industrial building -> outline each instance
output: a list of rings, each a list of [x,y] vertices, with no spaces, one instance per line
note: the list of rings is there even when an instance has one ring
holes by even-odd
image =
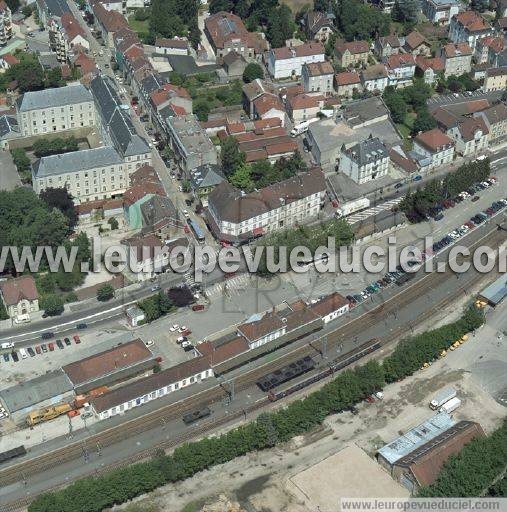
[[[487,302],[491,306],[495,307],[502,302],[507,295],[507,275],[501,275],[500,277],[487,287],[479,294],[479,298]]]
[[[436,479],[442,467],[451,455],[458,454],[466,444],[478,437],[484,437],[485,433],[479,424],[471,421],[461,421],[395,462],[392,469],[392,476],[413,493],[420,487],[431,485]]]
[[[24,415],[33,410],[62,402],[73,396],[73,386],[66,374],[60,369],[42,375],[0,391],[0,399],[10,414]]]
[[[154,355],[146,346],[142,340],[137,339],[127,343],[120,344],[110,349],[69,364],[62,368],[68,377],[77,394],[85,393],[93,389],[127,379],[147,370],[151,370],[157,363]]]

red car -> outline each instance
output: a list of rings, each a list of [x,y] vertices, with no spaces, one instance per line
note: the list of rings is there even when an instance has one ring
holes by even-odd
[[[184,233],[187,233],[187,235],[190,231],[189,227],[186,225],[184,225]]]
[[[204,310],[204,305],[200,304],[196,304],[192,306],[192,310],[195,311],[200,311]]]
[[[335,208],[339,207],[338,206],[338,201],[334,199],[331,202],[332,206]]]
[[[38,346],[35,346],[35,350],[37,354],[41,354],[41,350],[40,346],[36,345]]]
[[[220,241],[220,245],[223,247],[230,247],[231,245],[231,243],[226,241]]]
[[[51,342],[49,343],[48,344],[49,351],[54,351],[54,343]]]
[[[187,329],[182,332],[182,336],[187,336],[191,334],[193,332],[189,329]]]
[[[80,337],[78,335],[74,335],[73,338],[76,344],[80,344],[81,342]]]

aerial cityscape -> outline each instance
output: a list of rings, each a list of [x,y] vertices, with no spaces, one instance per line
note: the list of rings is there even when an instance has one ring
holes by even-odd
[[[318,512],[507,509],[507,0],[0,0],[0,512]]]

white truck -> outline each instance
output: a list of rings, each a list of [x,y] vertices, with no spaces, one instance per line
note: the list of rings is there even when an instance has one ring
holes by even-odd
[[[290,133],[291,137],[295,137],[306,132],[311,124],[319,120],[318,118],[313,118],[308,120],[294,126]]]
[[[443,404],[439,409],[439,413],[445,412],[445,413],[449,414],[455,410],[461,405],[461,401],[459,398],[455,397],[448,401]]]
[[[361,198],[356,200],[345,203],[338,207],[335,213],[336,217],[340,218],[345,217],[359,211],[369,207],[370,205],[370,200],[367,198]]]
[[[449,387],[439,392],[431,401],[429,405],[431,409],[436,410],[443,406],[447,402],[452,399],[456,397],[456,391],[453,387]]]
[[[6,343],[1,343],[0,348],[3,349],[9,349],[14,348],[14,343],[10,342],[4,342]]]

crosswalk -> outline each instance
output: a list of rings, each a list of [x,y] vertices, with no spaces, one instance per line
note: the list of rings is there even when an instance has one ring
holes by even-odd
[[[250,286],[250,277],[247,273],[238,275],[215,284],[205,289],[205,295],[209,298],[220,295],[224,294],[231,295],[236,295],[246,288]]]
[[[189,273],[185,273],[184,276],[184,280],[187,285],[191,288],[195,284],[195,280],[193,274]]]
[[[360,222],[372,216],[387,210],[389,210],[394,206],[398,204],[403,198],[402,197],[396,198],[386,202],[367,209],[349,216],[346,219],[350,225]]]

